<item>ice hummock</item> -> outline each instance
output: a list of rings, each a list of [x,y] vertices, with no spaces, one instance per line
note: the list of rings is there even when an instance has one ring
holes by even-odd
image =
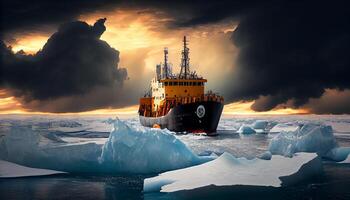
[[[89,141],[72,143],[68,143],[63,140],[58,139],[52,135],[38,130],[31,126],[12,126],[0,139],[0,159],[6,160],[30,167],[49,169],[68,172],[119,173],[127,172],[130,173],[156,173],[168,170],[172,170],[199,164],[214,159],[210,156],[198,156],[192,152],[189,148],[167,130],[149,129],[151,128],[129,126],[116,118],[114,121],[114,129],[110,134],[108,139],[103,145],[99,142]]]
[[[314,152],[323,157],[337,161],[341,161],[345,159],[350,152],[350,148],[344,147],[339,147],[335,137],[333,133],[332,127],[323,124],[311,123],[306,123],[298,128],[294,131],[283,131],[270,140],[268,149],[272,154],[283,155],[288,157],[292,157],[294,153],[301,152]]]
[[[13,163],[2,160],[0,160],[0,178],[12,178],[19,177],[38,176],[45,176],[50,175],[59,174],[66,173],[64,172],[57,171],[44,169],[31,168],[23,166]]]
[[[267,186],[278,187],[293,184],[319,174],[322,173],[322,163],[320,158],[314,153],[300,153],[292,158],[288,158],[277,155],[272,156],[271,160],[264,160],[258,159],[248,160],[245,158],[237,158],[228,153],[225,153],[217,159],[204,164],[187,168],[163,173],[155,177],[145,179],[144,184],[144,192],[172,192],[184,190],[190,190],[200,188],[207,186],[236,186],[240,185],[261,186]]]

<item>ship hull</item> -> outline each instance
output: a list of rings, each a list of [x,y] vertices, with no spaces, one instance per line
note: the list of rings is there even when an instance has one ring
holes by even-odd
[[[223,104],[219,102],[209,101],[204,102],[198,102],[179,105],[171,109],[165,116],[157,117],[149,117],[139,116],[140,122],[143,126],[152,127],[156,125],[162,128],[166,128],[172,131],[179,132],[193,132],[195,133],[200,132],[204,132],[208,134],[215,134],[221,115],[223,108]]]

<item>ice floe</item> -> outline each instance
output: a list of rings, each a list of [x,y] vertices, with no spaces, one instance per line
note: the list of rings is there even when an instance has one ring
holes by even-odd
[[[154,173],[186,167],[199,164],[214,159],[210,156],[197,156],[183,143],[168,131],[141,127],[128,126],[123,122],[118,119],[114,121],[114,128],[106,142],[88,140],[71,142],[66,142],[67,140],[58,139],[51,134],[47,134],[37,130],[30,126],[16,126],[9,129],[6,134],[0,137],[0,159],[32,167],[49,169],[70,172],[122,173]]]
[[[244,158],[237,158],[228,153],[225,153],[218,158],[212,161],[200,165],[182,169],[166,172],[154,177],[145,179],[144,184],[144,192],[172,192],[184,190],[190,190],[214,185],[215,186],[236,186],[240,185],[263,186],[267,186],[278,187],[293,184],[319,174],[322,173],[322,163],[319,157],[314,153],[300,153],[292,158],[288,158],[277,155],[272,156],[271,160],[264,160],[258,159],[248,160]]]
[[[2,160],[0,160],[0,178],[12,178],[19,177],[38,176],[43,176],[57,174],[61,174],[66,172],[55,171],[53,170],[42,169],[32,168],[23,166],[13,163]]]

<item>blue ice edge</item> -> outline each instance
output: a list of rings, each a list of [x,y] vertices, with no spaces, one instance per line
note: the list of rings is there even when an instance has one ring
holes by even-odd
[[[29,126],[17,126],[11,127],[4,137],[0,137],[0,159],[5,160],[30,167],[46,169],[75,173],[118,173],[141,174],[153,174],[171,170],[183,168],[204,163],[212,160],[216,157],[210,156],[198,156],[194,153],[182,142],[174,136],[171,132],[164,130],[130,126],[117,119],[112,121],[113,125],[113,129],[107,140],[104,144],[98,144],[94,142],[71,143],[67,143],[63,141],[50,139],[46,134],[36,130]]]

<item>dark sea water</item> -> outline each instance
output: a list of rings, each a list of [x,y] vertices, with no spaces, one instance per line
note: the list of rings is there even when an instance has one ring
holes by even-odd
[[[143,194],[143,179],[157,175],[134,175],[102,174],[73,174],[57,175],[42,177],[35,177],[0,179],[0,200],[11,199],[92,199],[193,199],[285,199],[289,200],[298,199],[313,200],[322,199],[350,199],[350,164],[339,164],[325,160],[323,165],[324,173],[319,176],[294,185],[280,188],[251,186],[219,187],[211,186],[190,191],[186,191],[174,193],[151,193]],[[237,157],[245,157],[252,158],[266,150],[270,141],[273,136],[265,134],[239,135],[235,131],[240,124],[253,122],[256,118],[248,117],[236,118],[226,117],[221,120],[218,133],[220,134],[215,137],[201,136],[190,134],[176,136],[181,140],[196,153],[204,155],[213,152],[219,154],[227,151]],[[270,117],[267,120],[274,121],[280,121],[293,122],[303,120],[317,120],[332,125],[339,145],[350,147],[350,134],[348,130],[350,120],[331,117],[325,118],[311,118],[299,117],[282,119]],[[81,138],[103,138],[108,137],[108,133],[102,127],[97,130],[89,131],[61,132],[60,137]],[[132,118],[126,120],[137,125],[137,119]],[[29,119],[19,119],[24,121]],[[94,119],[88,119],[94,121]]]

